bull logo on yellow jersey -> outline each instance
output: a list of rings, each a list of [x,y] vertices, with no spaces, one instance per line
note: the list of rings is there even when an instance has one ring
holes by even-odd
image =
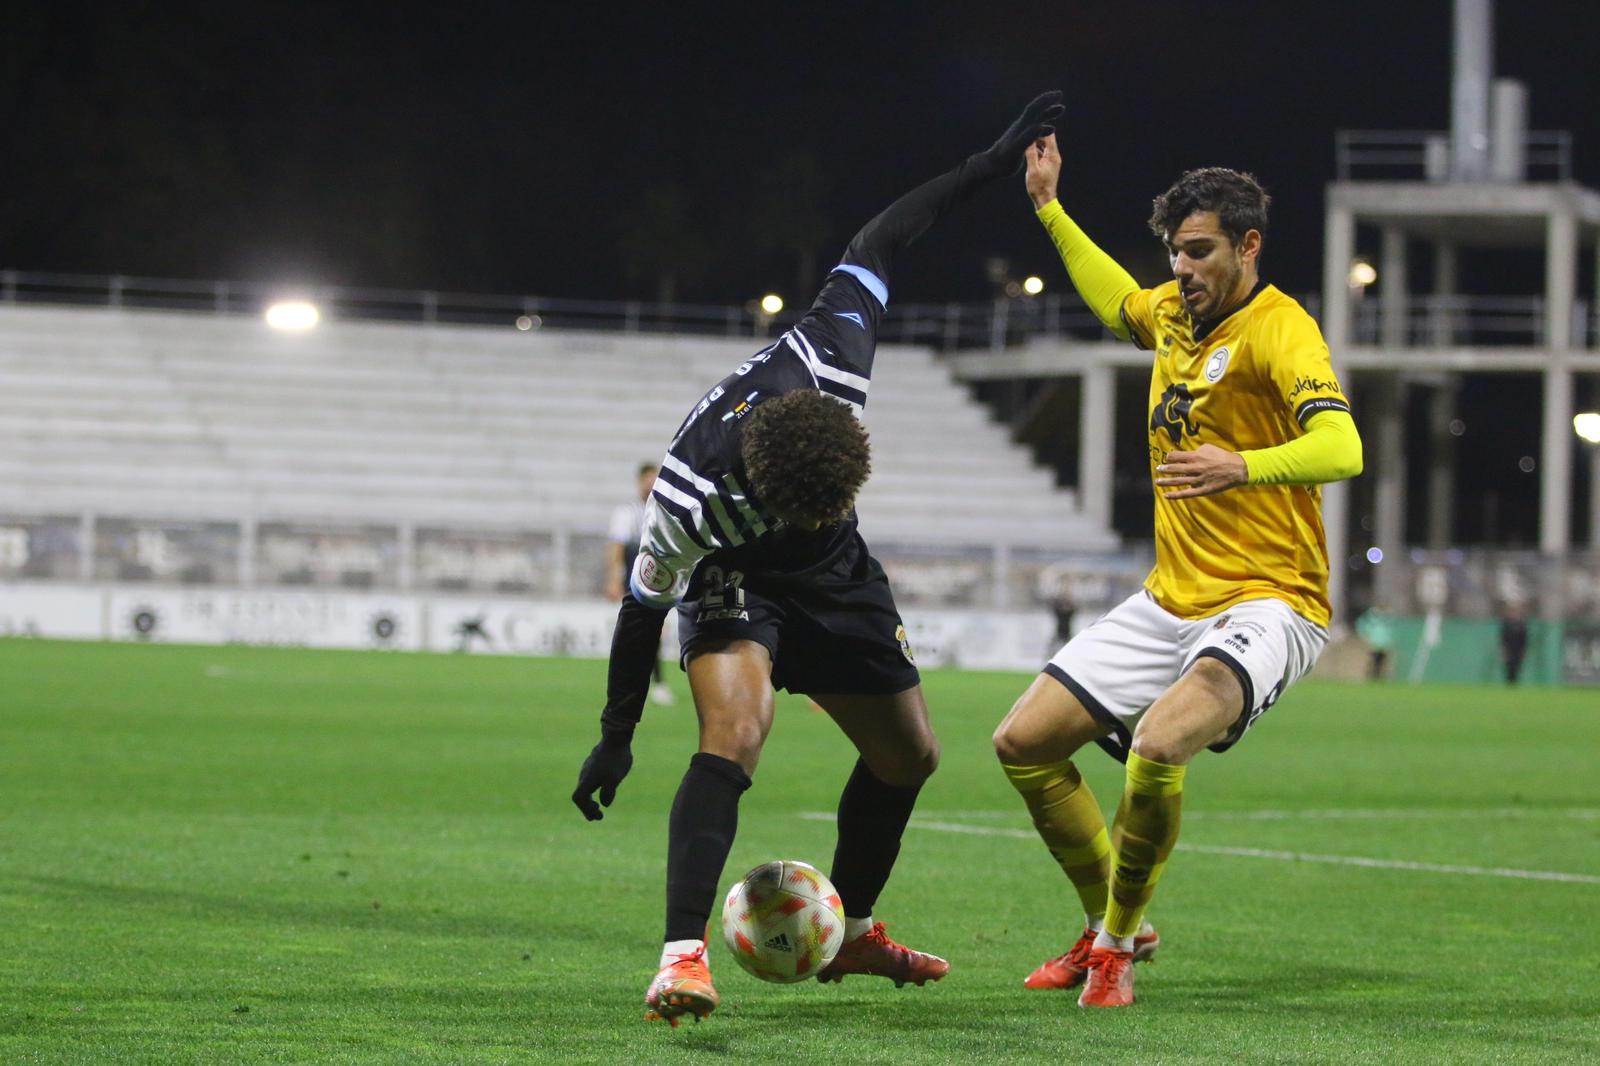
[[[1169,433],[1174,446],[1180,445],[1185,434],[1192,437],[1198,435],[1198,428],[1191,418],[1190,413],[1194,400],[1186,384],[1179,383],[1168,386],[1152,412],[1150,426],[1152,434],[1164,429]]]

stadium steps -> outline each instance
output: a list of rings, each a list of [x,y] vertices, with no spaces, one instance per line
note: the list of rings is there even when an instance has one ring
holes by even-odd
[[[660,337],[331,322],[304,336],[273,334],[251,318],[8,306],[0,316],[0,505],[66,513],[87,510],[179,518],[262,517],[603,531],[612,507],[627,498],[637,462],[656,459],[695,398],[770,340],[759,338]],[[862,495],[863,526],[871,535],[905,543],[1105,548],[1115,539],[1079,514],[1073,492],[1060,489],[924,350],[887,346],[879,350],[865,418],[874,440],[874,475]]]

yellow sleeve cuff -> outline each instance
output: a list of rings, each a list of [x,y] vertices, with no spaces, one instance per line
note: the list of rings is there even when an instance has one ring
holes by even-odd
[[[1362,442],[1350,413],[1330,410],[1316,413],[1306,421],[1306,434],[1288,443],[1269,448],[1240,452],[1247,466],[1247,483],[1252,485],[1289,484],[1311,485],[1343,480],[1360,474],[1363,468]]]
[[[1121,339],[1130,340],[1130,331],[1120,314],[1126,297],[1139,290],[1139,286],[1123,267],[1099,248],[1065,212],[1058,200],[1053,200],[1036,211],[1059,253],[1075,288],[1088,306],[1108,329]]]

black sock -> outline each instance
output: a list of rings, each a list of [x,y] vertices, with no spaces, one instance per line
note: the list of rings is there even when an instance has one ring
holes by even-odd
[[[739,765],[718,755],[701,752],[693,756],[670,811],[668,844],[666,941],[702,939],[717,895],[721,875],[735,836],[739,799],[752,781]]]
[[[901,787],[891,785],[876,777],[863,760],[859,759],[842,793],[838,810],[838,841],[830,877],[842,900],[847,918],[870,917],[877,898],[886,883],[899,851],[901,839],[921,786]]]

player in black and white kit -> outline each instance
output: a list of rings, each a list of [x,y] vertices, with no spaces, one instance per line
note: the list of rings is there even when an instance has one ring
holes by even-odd
[[[866,435],[857,418],[868,397],[878,323],[887,305],[892,258],[952,207],[995,179],[1019,172],[1027,148],[1062,110],[1059,91],[1037,97],[992,146],[901,197],[859,230],[801,322],[710,389],[673,435],[646,508],[643,535],[614,635],[600,740],[582,768],[573,800],[590,820],[599,820],[631,766],[631,740],[648,688],[652,656],[667,610],[678,609],[681,653],[696,705],[701,737],[670,812],[665,943],[658,972],[646,994],[647,1018],[705,1017],[719,1001],[706,964],[705,932],[735,833],[739,798],[747,789],[774,716],[773,688],[806,694],[832,717],[861,753],[839,801],[837,845],[830,876],[842,899],[847,921],[844,946],[818,977],[827,982],[855,972],[922,984],[949,971],[944,959],[897,945],[872,916],[918,793],[939,759],[915,665],[886,578],[857,531],[853,501],[869,470]]]

